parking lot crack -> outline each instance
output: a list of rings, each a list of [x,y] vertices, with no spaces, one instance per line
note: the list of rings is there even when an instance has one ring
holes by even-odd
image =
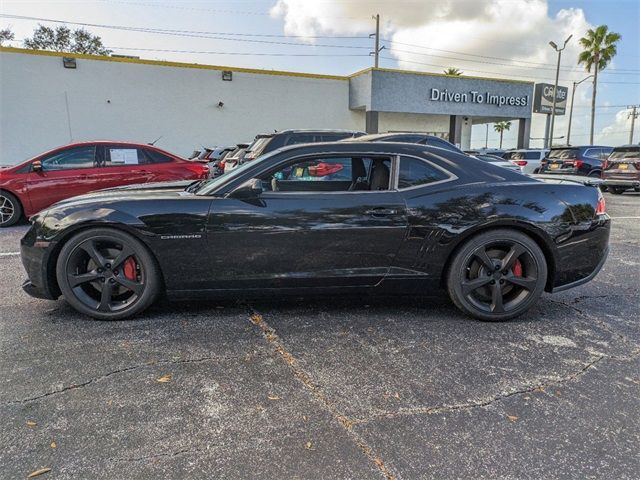
[[[543,383],[539,383],[534,385],[523,386],[513,391],[499,394],[487,399],[483,400],[467,402],[458,404],[434,406],[401,408],[392,412],[380,412],[363,419],[357,419],[352,422],[356,425],[369,423],[376,420],[384,418],[392,418],[400,416],[404,416],[447,413],[463,410],[469,410],[481,407],[486,407],[514,396],[538,392],[543,392],[548,388],[555,386],[560,386],[564,384],[575,380],[585,374],[596,365],[600,362],[606,359],[620,361],[626,361],[635,360],[640,354],[640,349],[632,354],[627,356],[601,355],[594,358],[577,371],[559,379]]]
[[[261,314],[255,311],[251,311],[250,321],[259,328],[263,336],[269,345],[271,345],[290,369],[295,377],[331,415],[340,425],[351,439],[373,464],[386,480],[395,480],[396,476],[378,455],[374,451],[372,447],[366,443],[364,439],[357,434],[353,429],[354,422],[348,417],[340,412],[324,393],[320,387],[316,384],[308,373],[302,368],[297,360],[286,348],[274,328],[268,325]]]

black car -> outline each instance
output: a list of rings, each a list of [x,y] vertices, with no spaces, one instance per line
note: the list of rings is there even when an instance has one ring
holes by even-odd
[[[456,146],[445,140],[433,135],[418,133],[394,133],[390,132],[388,133],[370,134],[358,137],[355,141],[382,142],[389,142],[412,143],[431,146],[440,148],[461,154],[465,153]]]
[[[32,226],[21,241],[21,256],[29,278],[23,288],[34,297],[56,299],[61,295],[78,311],[99,319],[121,319],[143,311],[165,292],[170,299],[216,295],[237,296],[286,294],[427,295],[444,289],[458,308],[477,319],[501,321],[524,313],[544,291],[555,292],[587,282],[599,272],[608,252],[610,224],[599,189],[576,184],[548,184],[471,157],[432,147],[404,143],[336,142],[283,148],[257,162],[247,162],[229,174],[184,188],[184,184],[105,190],[61,202],[31,218]]]
[[[348,130],[325,130],[295,129],[290,129],[268,134],[260,134],[256,136],[254,141],[248,148],[244,160],[249,161],[273,151],[279,148],[298,144],[328,142],[337,141],[348,138],[353,138],[365,135],[364,132]]]
[[[631,144],[615,147],[603,166],[602,176],[604,187],[610,192],[616,194],[621,194],[630,189],[640,192],[640,144]]]
[[[542,161],[540,169],[540,173],[549,174],[580,175],[600,177],[603,164],[613,149],[612,147],[602,146],[572,146],[568,147],[554,147]]]

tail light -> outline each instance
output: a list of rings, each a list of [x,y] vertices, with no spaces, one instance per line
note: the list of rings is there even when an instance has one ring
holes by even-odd
[[[224,170],[225,165],[226,161],[225,160],[221,160],[218,164],[218,168]]]
[[[580,168],[584,163],[584,161],[580,160],[574,160],[573,162],[573,166],[576,168]]]
[[[526,166],[528,162],[525,160],[513,160],[512,162],[517,165],[521,167],[522,167]]]
[[[199,176],[197,177],[199,178],[207,178],[209,175],[209,167],[206,165],[194,165],[188,167],[189,170]]]
[[[602,215],[606,213],[606,204],[605,199],[599,189],[598,191],[598,195],[599,195],[597,204],[595,212],[595,215]]]
[[[602,164],[602,169],[604,170],[608,168],[609,166],[608,160],[605,159]]]

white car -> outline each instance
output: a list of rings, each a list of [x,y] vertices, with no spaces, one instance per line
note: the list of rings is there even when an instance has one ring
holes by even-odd
[[[514,171],[521,173],[521,168],[517,165],[500,157],[495,155],[485,154],[475,154],[474,157],[492,164],[498,166]]]
[[[532,174],[537,172],[541,165],[541,161],[545,158],[549,151],[542,149],[537,150],[525,149],[520,149],[516,150],[511,150],[504,153],[502,157],[507,160],[520,167],[522,173]]]

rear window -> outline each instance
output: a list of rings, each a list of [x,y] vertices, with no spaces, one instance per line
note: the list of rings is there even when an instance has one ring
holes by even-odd
[[[558,149],[556,150],[551,150],[549,154],[548,158],[559,159],[575,159],[577,156],[578,150],[574,149]]]
[[[432,146],[444,149],[458,153],[460,153],[460,152],[455,146],[448,142],[444,140],[429,138],[425,141],[426,145]]]
[[[266,146],[271,140],[274,137],[261,137],[254,140],[254,141],[246,150],[247,153],[251,153],[254,158],[260,155]]]
[[[640,158],[640,148],[629,148],[624,150],[620,149],[614,150],[609,157],[609,159],[635,159]]]
[[[540,159],[540,152],[530,151],[532,152],[507,152],[503,158],[510,160],[535,160]]]
[[[170,156],[166,155],[154,150],[149,149],[147,150],[143,150],[144,156],[145,154],[146,159],[145,163],[157,164],[164,163],[168,163],[174,161]]]
[[[401,157],[400,162],[398,185],[398,189],[403,189],[432,183],[449,178],[447,174],[439,169],[424,161],[415,158],[407,157]]]

